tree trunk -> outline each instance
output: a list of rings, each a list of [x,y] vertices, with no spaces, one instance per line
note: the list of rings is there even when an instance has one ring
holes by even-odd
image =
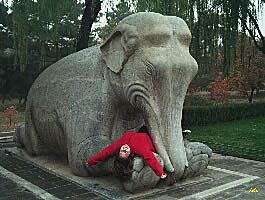
[[[98,14],[101,9],[101,0],[86,0],[84,13],[82,17],[81,27],[80,30],[79,35],[77,40],[76,51],[79,51],[88,47],[89,36],[90,34],[93,22],[95,21]]]
[[[251,30],[243,19],[240,16],[239,18],[245,27],[246,29],[249,33],[251,37],[254,42],[255,46],[264,54],[265,54],[265,38],[261,31],[258,23],[254,16],[252,15],[250,11],[247,11],[250,21],[254,24],[255,28],[255,31],[257,31],[258,35],[258,39],[257,40],[257,36],[256,36],[254,31]],[[260,40],[260,44],[259,42]]]
[[[22,97],[22,96],[19,96],[18,98],[19,104],[20,106],[23,98]]]
[[[253,101],[254,90],[256,89],[252,88],[251,91],[251,92],[248,98],[249,103],[252,103]]]

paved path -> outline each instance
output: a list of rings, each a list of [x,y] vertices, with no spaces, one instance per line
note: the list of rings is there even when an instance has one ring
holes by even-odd
[[[265,200],[265,163],[242,159],[226,156],[226,157],[216,154],[213,157],[207,171],[199,177],[187,180],[177,183],[171,187],[160,185],[151,190],[136,194],[130,194],[126,193],[118,186],[114,184],[114,180],[110,179],[106,182],[95,182],[96,180],[85,178],[82,179],[65,174],[60,174],[64,166],[60,167],[56,167],[48,170],[43,166],[21,159],[12,153],[12,149],[16,149],[13,142],[9,140],[0,140],[0,200],[20,200],[43,199],[47,200],[66,199],[72,200],[73,199],[79,200],[86,199],[97,200],[102,199],[138,199],[169,200],[173,199],[186,200],[200,199],[207,200]]]
[[[0,199],[6,200],[7,199],[13,200],[18,199],[43,199],[47,200],[68,199],[94,199],[92,200],[106,199],[100,195],[86,189],[77,184],[64,179],[46,171],[38,167],[17,158],[9,154],[2,150],[0,150],[0,191]]]

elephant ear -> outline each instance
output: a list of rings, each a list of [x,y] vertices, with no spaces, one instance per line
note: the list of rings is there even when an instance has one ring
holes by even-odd
[[[124,65],[128,61],[129,57],[133,54],[138,47],[138,34],[135,26],[126,24],[122,24],[117,26],[110,36],[100,47],[104,61],[105,61],[108,68],[112,71],[116,73],[118,73],[122,70]]]

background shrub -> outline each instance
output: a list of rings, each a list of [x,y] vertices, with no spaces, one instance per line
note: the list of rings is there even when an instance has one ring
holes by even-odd
[[[262,102],[258,102],[250,104],[251,103],[242,103],[228,104],[224,104],[205,106],[195,106],[185,107],[183,108],[182,119],[182,125],[183,127],[187,127],[199,125],[205,125],[213,123],[221,122],[225,122],[233,120],[237,120],[253,118],[261,116],[265,116],[265,103],[264,101]]]
[[[216,104],[215,101],[214,101],[210,99],[206,96],[192,95],[188,95],[185,97],[185,101],[184,105],[187,106],[207,106]]]

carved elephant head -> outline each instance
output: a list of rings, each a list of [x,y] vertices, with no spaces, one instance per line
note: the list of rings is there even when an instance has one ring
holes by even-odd
[[[184,98],[189,84],[197,72],[198,68],[196,61],[189,53],[189,47],[191,40],[191,34],[188,27],[184,21],[177,17],[169,16],[165,16],[155,13],[138,13],[130,17],[130,16],[121,21],[111,35],[100,47],[102,54],[109,71],[110,81],[116,93],[126,102],[136,108],[141,113],[158,153],[164,159],[166,171],[175,171],[179,177],[183,174],[185,166],[187,162],[182,135],[181,123]]]

